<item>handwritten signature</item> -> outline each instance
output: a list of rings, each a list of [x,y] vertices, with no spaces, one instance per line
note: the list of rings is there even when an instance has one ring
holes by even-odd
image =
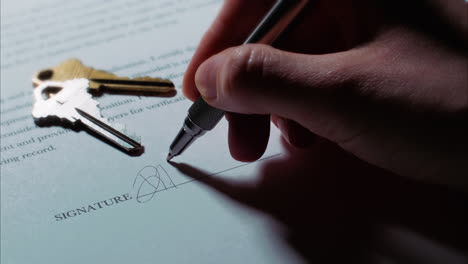
[[[137,190],[135,198],[138,203],[145,203],[151,201],[157,193],[163,191],[167,190],[171,188],[177,188],[172,179],[169,175],[167,171],[160,165],[156,166],[147,166],[141,169],[137,174],[134,180],[133,184],[133,188]]]

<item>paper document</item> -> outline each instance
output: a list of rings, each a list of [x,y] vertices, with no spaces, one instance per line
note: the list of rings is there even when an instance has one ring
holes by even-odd
[[[300,263],[299,258],[270,231],[271,221],[264,215],[234,202],[191,177],[185,176],[165,161],[169,146],[181,127],[191,102],[182,95],[181,86],[183,74],[202,36],[223,4],[222,0],[156,0],[60,1],[56,0],[30,1],[1,0],[1,264],[58,263],[262,263]],[[31,77],[38,70],[55,66],[69,58],[77,58],[87,65],[127,77],[150,76],[171,79],[177,86],[177,95],[165,97],[105,93],[95,98],[100,102],[102,114],[111,121],[123,124],[141,138],[146,151],[140,156],[132,157],[84,131],[77,131],[59,126],[37,127],[31,115],[33,102]],[[189,150],[174,160],[197,166],[215,177],[254,177],[261,161],[250,164],[237,162],[230,156],[227,144],[227,124],[224,119],[217,128],[198,140]],[[280,155],[279,136],[277,131],[273,131],[269,147],[262,160]]]

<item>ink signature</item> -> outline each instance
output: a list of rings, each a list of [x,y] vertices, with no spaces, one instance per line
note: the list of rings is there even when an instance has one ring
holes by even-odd
[[[138,203],[145,203],[151,201],[157,193],[163,191],[167,190],[171,188],[177,188],[173,181],[165,169],[160,165],[156,166],[147,166],[141,169],[137,174],[134,180],[133,184],[133,188],[137,189],[135,198]]]

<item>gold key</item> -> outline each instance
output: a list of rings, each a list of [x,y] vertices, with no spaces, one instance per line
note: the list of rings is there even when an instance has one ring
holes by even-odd
[[[70,59],[53,68],[43,70],[33,75],[33,82],[35,86],[39,85],[46,81],[57,81],[61,82],[79,78],[84,78],[89,80],[89,90],[100,91],[101,89],[110,90],[114,90],[132,92],[169,93],[175,91],[175,86],[170,80],[158,78],[146,77],[139,77],[132,79],[125,77],[120,77],[114,74],[99,70],[94,69],[86,66],[78,59]]]

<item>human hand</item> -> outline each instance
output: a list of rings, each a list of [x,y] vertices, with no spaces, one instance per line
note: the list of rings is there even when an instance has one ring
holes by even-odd
[[[404,176],[468,188],[468,117],[467,53],[462,47],[466,44],[466,37],[459,37],[457,27],[437,16],[420,0],[402,7],[400,2],[384,3],[377,1],[319,1],[308,7],[292,29],[277,42],[276,49],[263,45],[246,45],[225,50],[242,42],[274,1],[226,1],[223,9],[205,36],[188,69],[184,81],[184,93],[193,101],[200,93],[209,104],[236,114],[228,114],[230,150],[233,156],[240,160],[255,160],[263,153],[268,139],[270,114],[284,136],[292,145],[301,145],[311,137],[311,132],[332,141],[364,161]],[[412,17],[415,10],[419,10],[417,18]],[[461,7],[466,9],[466,4],[461,0]]]

